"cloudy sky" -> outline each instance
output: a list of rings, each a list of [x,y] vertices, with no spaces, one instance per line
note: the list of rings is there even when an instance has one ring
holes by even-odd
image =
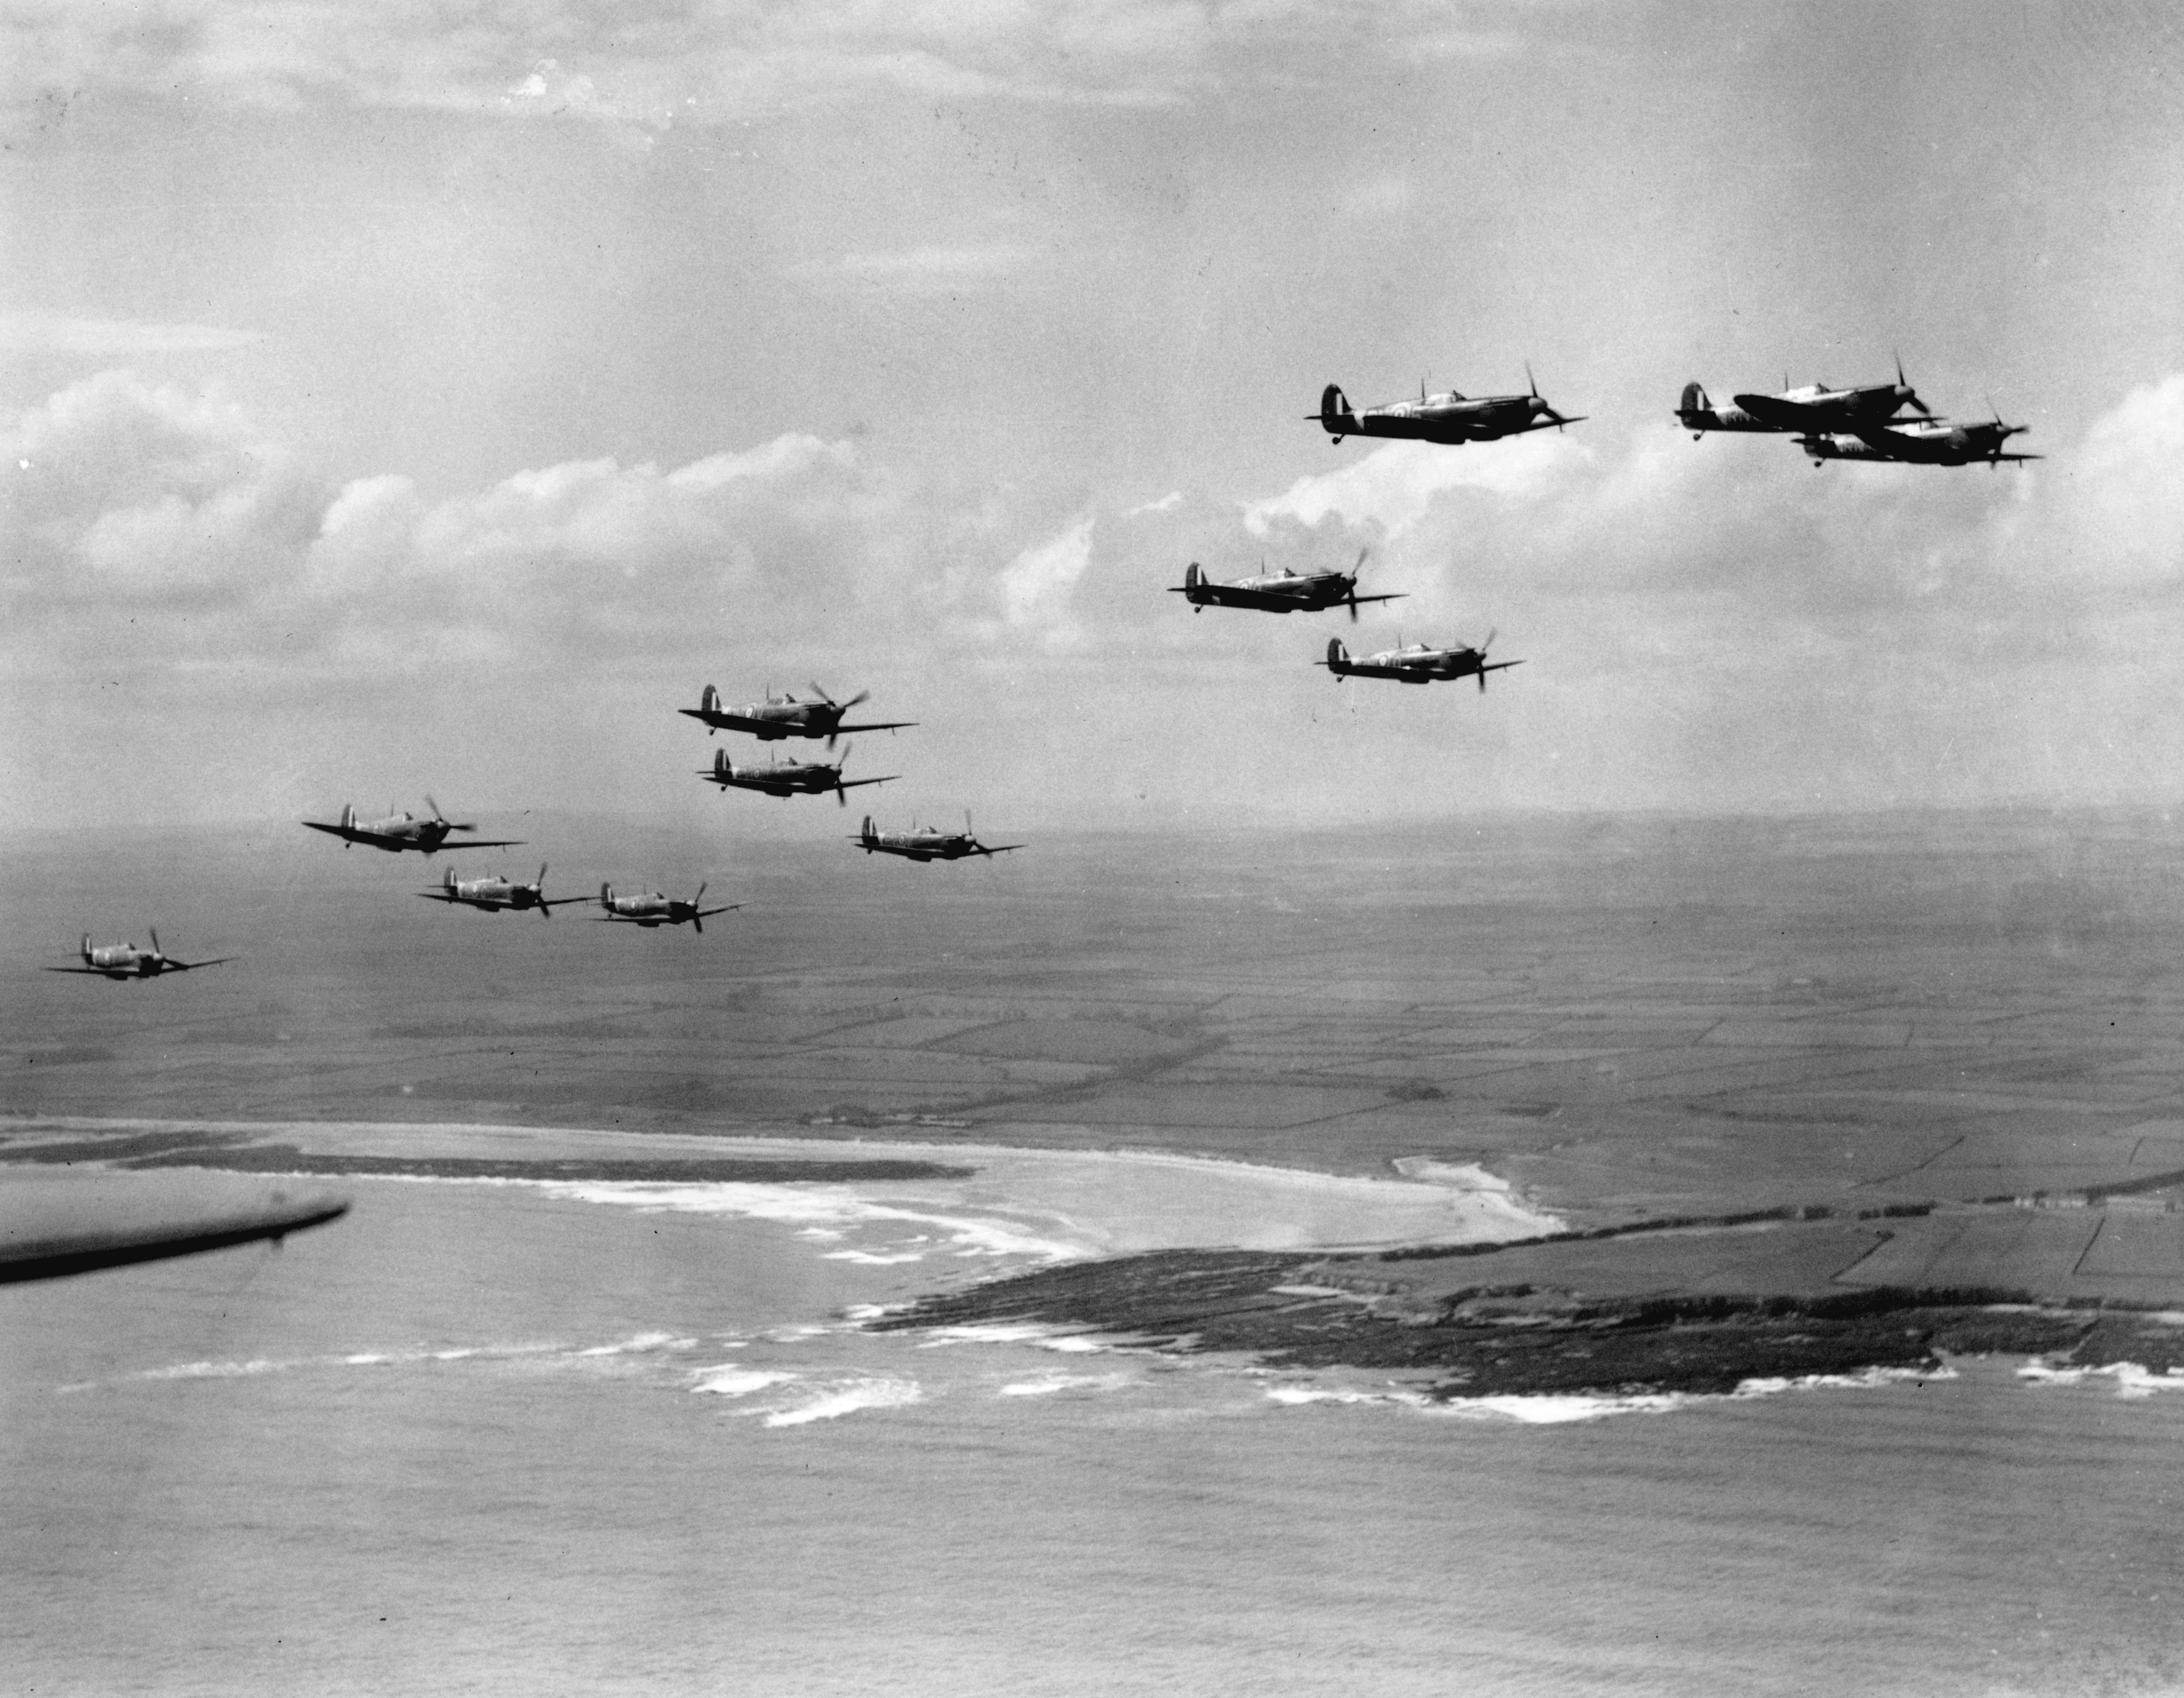
[[[2164,6],[1653,6],[1563,0],[1154,0],[469,4],[461,0],[174,0],[0,8],[2,151],[0,809],[14,824],[292,815],[437,795],[465,814],[586,807],[809,832],[809,805],[715,795],[689,775],[710,751],[675,706],[816,679],[918,729],[860,743],[850,773],[901,772],[880,813],[947,818],[967,805],[994,829],[1445,816],[1493,807],[1827,810],[1915,802],[2175,801],[2184,777],[2184,35]],[[1882,379],[1897,355],[1936,409],[2028,423],[2025,472],[1808,465],[1780,438],[1691,440],[1669,417],[1679,390]],[[1362,405],[1432,386],[1521,390],[1527,361],[1574,429],[1463,450],[1328,440],[1305,417],[1329,380]],[[1410,592],[1362,623],[1184,610],[1181,570],[1346,564],[1368,547],[1368,587]],[[1334,684],[1310,665],[1326,639],[1479,638],[1519,667],[1489,691]]]

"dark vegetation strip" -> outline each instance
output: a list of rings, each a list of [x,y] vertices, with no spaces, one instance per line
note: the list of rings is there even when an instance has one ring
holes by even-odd
[[[2036,1306],[2024,1292],[1983,1287],[1877,1287],[1811,1296],[1662,1295],[1624,1300],[1540,1301],[1532,1287],[1479,1287],[1448,1294],[1429,1310],[1393,1310],[1349,1295],[1323,1297],[1277,1287],[1306,1283],[1330,1259],[1311,1254],[1184,1250],[1064,1265],[933,1297],[866,1324],[881,1332],[1011,1321],[1078,1327],[1173,1350],[1243,1352],[1273,1366],[1421,1371],[1440,1375],[1432,1391],[1442,1398],[1558,1393],[1729,1392],[1751,1379],[1856,1375],[1874,1369],[1936,1371],[1945,1354],[2054,1354],[2081,1366],[2131,1360],[2158,1371],[2184,1364],[2184,1330],[2135,1315],[2080,1307]],[[1533,1296],[1520,1313],[1473,1306],[1483,1299]]]

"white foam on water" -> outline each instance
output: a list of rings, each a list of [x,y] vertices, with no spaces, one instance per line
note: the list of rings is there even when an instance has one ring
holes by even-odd
[[[1695,1399],[1684,1394],[1637,1394],[1618,1395],[1544,1394],[1491,1396],[1476,1399],[1453,1399],[1420,1405],[1432,1412],[1462,1418],[1505,1419],[1529,1425],[1552,1425],[1597,1420],[1617,1415],[1665,1412],[1685,1406]]]
[[[744,1369],[727,1363],[697,1371],[705,1377],[692,1387],[693,1392],[710,1394],[729,1398],[741,1398],[773,1385],[792,1382],[800,1377],[792,1372]]]
[[[631,1354],[641,1354],[660,1350],[677,1351],[696,1348],[697,1341],[694,1338],[680,1337],[666,1332],[646,1332],[616,1343],[589,1347],[576,1351],[575,1355],[584,1358],[609,1357]]]
[[[828,1252],[824,1259],[870,1265],[888,1265],[922,1261],[925,1258],[922,1252],[911,1252],[897,1254],[884,1254],[852,1249]]]
[[[1101,1354],[1114,1348],[1079,1333],[1060,1335],[1035,1341],[1039,1348],[1065,1354]]]
[[[1018,1398],[1046,1396],[1070,1391],[1113,1391],[1143,1382],[1135,1376],[1122,1372],[1101,1375],[1075,1375],[1056,1372],[1029,1381],[1011,1382],[999,1388],[996,1395]]]
[[[805,1235],[817,1228],[837,1233],[899,1223],[933,1230],[909,1235],[900,1242],[927,1245],[945,1243],[959,1255],[982,1257],[1024,1256],[1048,1262],[1081,1259],[1095,1253],[1094,1245],[1042,1236],[1022,1222],[1001,1215],[958,1214],[950,1207],[880,1201],[859,1194],[853,1187],[835,1183],[780,1182],[538,1181],[549,1194],[578,1201],[660,1211],[720,1215],[798,1224]],[[836,1252],[842,1260],[863,1260],[872,1252]]]
[[[882,1377],[855,1380],[838,1385],[800,1406],[765,1413],[763,1424],[769,1428],[800,1426],[816,1422],[834,1420],[861,1410],[901,1406],[922,1401],[922,1391],[916,1382]]]
[[[937,1327],[927,1329],[918,1348],[929,1349],[962,1343],[1005,1343],[1045,1342],[1056,1337],[1056,1329],[1045,1323],[1033,1321],[977,1323]]]
[[[2117,1397],[2131,1400],[2149,1398],[2162,1391],[2184,1389],[2184,1373],[2174,1369],[2158,1374],[2139,1364],[2125,1361],[2094,1366],[2053,1366],[2036,1361],[2025,1364],[2016,1370],[2017,1377],[2039,1384],[2078,1385],[2092,1377],[2104,1377],[2114,1380]]]
[[[1397,1405],[1412,1408],[1427,1408],[1432,1400],[1421,1393],[1401,1390],[1372,1391],[1359,1389],[1295,1384],[1284,1384],[1265,1388],[1264,1395],[1270,1401],[1292,1407],[1325,1402],[1342,1405]]]
[[[1872,1366],[1855,1374],[1817,1374],[1793,1377],[1754,1377],[1741,1381],[1730,1397],[1743,1399],[1772,1396],[1788,1391],[1830,1388],[1870,1388],[1896,1383],[1953,1380],[1958,1377],[1958,1370],[1946,1365],[1934,1368]]]

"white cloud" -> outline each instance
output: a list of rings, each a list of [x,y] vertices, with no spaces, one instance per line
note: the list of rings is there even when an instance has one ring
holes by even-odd
[[[1300,478],[1280,495],[1245,505],[1244,522],[1255,535],[1265,536],[1274,522],[1287,518],[1312,528],[1333,517],[1356,527],[1375,527],[1389,539],[1400,537],[1421,522],[1439,496],[1457,490],[1477,490],[1529,500],[1573,483],[1592,461],[1591,452],[1568,438],[1538,433],[1513,441],[1457,448],[1417,442],[1388,442],[1334,471]]]
[[[1004,617],[1011,627],[1041,626],[1050,644],[1063,645],[1073,640],[1074,631],[1068,617],[1071,595],[1092,560],[1095,517],[1089,515],[1061,533],[1021,552],[1000,575],[1000,599]]]

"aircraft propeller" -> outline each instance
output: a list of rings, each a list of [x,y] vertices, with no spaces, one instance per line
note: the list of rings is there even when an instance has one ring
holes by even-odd
[[[702,935],[703,928],[703,915],[700,910],[704,893],[706,887],[706,881],[702,881],[690,903],[694,928],[698,934]]]
[[[808,681],[808,687],[820,703],[833,711],[836,729],[828,733],[825,746],[831,751],[838,732],[839,721],[849,711],[868,699],[869,690],[862,690],[846,701],[836,702],[818,683]]]
[[[1910,387],[1906,380],[1899,350],[1896,355],[1896,367],[1898,388],[1904,392],[1903,403],[1925,418],[1932,419],[1936,416]]]
[[[847,803],[846,790],[841,783],[841,774],[854,745],[845,742],[843,746],[840,757],[835,765],[834,773],[836,782],[834,788],[838,807],[846,808]]]
[[[149,932],[152,946],[152,953],[157,958],[164,961],[164,951],[158,938],[155,928],[149,928]]]
[[[1356,595],[1358,577],[1369,551],[1369,547],[1362,547],[1350,577],[1347,601],[1350,622],[1355,625],[1358,620],[1358,604]]]
[[[1488,675],[1485,664],[1487,652],[1498,633],[1498,628],[1490,628],[1486,638],[1479,645],[1476,654],[1481,667],[1477,674],[1479,691],[1482,694],[1485,692]]]
[[[471,831],[478,829],[474,823],[459,823],[448,820],[437,802],[428,792],[425,799],[432,810],[435,820],[444,825],[450,830]]]
[[[543,896],[543,882],[548,870],[548,864],[543,863],[531,888],[538,910],[542,916],[550,918],[551,906],[545,902]]]

